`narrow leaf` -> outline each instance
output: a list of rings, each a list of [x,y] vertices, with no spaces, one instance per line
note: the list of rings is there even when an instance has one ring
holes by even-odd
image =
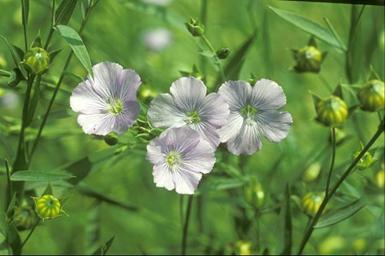
[[[64,180],[73,178],[74,176],[64,171],[57,170],[47,171],[29,170],[25,170],[27,171],[18,171],[11,175],[10,179],[13,181],[18,181],[47,182],[51,182],[60,180]]]
[[[57,25],[57,30],[63,38],[69,45],[73,51],[73,52],[78,59],[90,75],[91,73],[92,75],[91,61],[87,50],[79,34],[72,28],[68,26],[62,25]]]
[[[60,24],[67,25],[75,9],[77,2],[77,0],[62,0],[60,4],[55,13],[55,17],[56,17],[55,23],[56,25]]]
[[[346,46],[339,42],[335,37],[329,30],[322,26],[308,19],[291,12],[286,11],[275,8],[270,6],[270,9],[279,16],[285,20],[301,29],[306,32],[311,34],[334,47],[346,51]]]
[[[110,248],[113,242],[115,237],[113,235],[105,244],[96,250],[93,254],[94,255],[106,255],[106,254]]]
[[[362,200],[357,200],[345,206],[329,212],[322,216],[320,220],[316,226],[313,228],[323,228],[331,226],[343,221],[347,219],[355,214],[365,206],[361,201]]]

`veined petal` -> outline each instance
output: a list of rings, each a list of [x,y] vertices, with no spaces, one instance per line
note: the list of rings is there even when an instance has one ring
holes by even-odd
[[[273,142],[278,142],[287,137],[290,128],[293,121],[290,113],[286,112],[280,112],[271,110],[269,111],[263,111],[257,114],[256,121],[258,125],[260,132],[269,140]]]
[[[230,114],[227,122],[223,127],[218,130],[218,133],[220,137],[220,141],[222,142],[226,142],[237,135],[240,131],[242,127],[243,121],[244,120],[240,113],[234,112]]]
[[[249,83],[248,83],[244,81],[228,81],[221,85],[221,86],[218,91],[218,92],[224,99],[228,104],[230,108],[230,111],[238,111],[247,104],[250,99],[252,89]]]
[[[156,165],[160,165],[165,163],[164,158],[164,154],[162,153],[162,149],[160,145],[159,144],[158,139],[155,139],[149,143],[146,148],[147,148],[147,158],[152,164]]]
[[[194,194],[195,191],[202,177],[201,173],[192,172],[185,170],[179,170],[172,173],[173,176],[175,189],[177,193],[182,194]]]
[[[123,67],[117,63],[107,62],[102,62],[93,66],[92,71],[93,69],[92,85],[95,90],[100,96],[106,100],[112,98],[118,98],[120,90],[120,83],[118,83],[118,78],[120,77],[120,73],[123,71]]]
[[[229,107],[225,100],[217,93],[211,93],[205,97],[202,104],[199,109],[199,114],[202,121],[204,121],[208,122],[213,125],[217,128],[219,128],[225,124],[230,113]]]
[[[103,114],[107,112],[108,107],[106,103],[95,91],[92,86],[90,80],[85,80],[87,81],[82,82],[74,89],[70,98],[70,105],[73,111],[78,112],[85,114]]]
[[[260,110],[273,110],[278,109],[282,107],[286,104],[286,97],[284,93],[282,88],[274,81],[265,79],[260,79],[262,80],[258,80],[252,90],[251,104],[255,107]]]
[[[244,154],[248,154],[250,155],[261,149],[262,145],[260,138],[260,133],[257,124],[254,122],[249,124],[248,120],[245,120],[240,131],[234,138],[230,139],[227,143],[228,150],[232,153],[236,155]]]
[[[196,111],[202,102],[205,96],[207,91],[206,87],[201,80],[197,79],[193,77],[183,77],[173,82],[170,88],[170,91],[173,97],[175,105],[184,112]]]
[[[113,127],[114,127],[115,120],[113,116],[109,114],[80,114],[77,120],[80,125],[85,133],[88,134],[102,135],[102,136],[106,135],[111,132]]]
[[[212,171],[212,169],[215,163],[215,150],[207,141],[203,140],[201,140],[199,144],[187,155],[184,157],[183,162],[182,169],[189,170],[187,171],[199,173],[200,172],[206,174]]]
[[[177,128],[169,129],[162,133],[160,140],[161,142],[167,150],[164,152],[168,152],[173,150],[178,152],[184,155],[189,154],[190,151],[194,149],[201,140],[200,136],[198,132],[188,127],[184,127],[182,128]]]
[[[117,81],[120,86],[116,89],[118,89],[118,94],[120,99],[127,101],[136,101],[136,99],[137,91],[141,83],[141,79],[139,75],[133,70],[129,69],[125,69],[118,72],[117,77]]]
[[[180,127],[185,125],[184,120],[185,116],[175,105],[172,96],[169,94],[161,94],[151,101],[150,107],[148,111],[148,116],[151,123],[156,127],[161,127],[165,128],[170,127]]]
[[[124,108],[122,113],[115,116],[115,123],[113,129],[113,131],[117,132],[119,134],[124,133],[135,121],[140,111],[140,107],[138,103],[135,101],[126,101],[124,104]]]
[[[193,124],[187,125],[198,132],[203,139],[208,141],[210,143],[211,147],[215,148],[219,145],[220,141],[220,138],[216,127],[212,125],[208,122],[202,122],[197,124]]]
[[[154,181],[155,185],[156,183],[156,187],[163,187],[167,189],[167,190],[171,190],[175,188],[175,184],[172,171],[164,164],[162,165],[154,165],[152,175],[153,173]]]

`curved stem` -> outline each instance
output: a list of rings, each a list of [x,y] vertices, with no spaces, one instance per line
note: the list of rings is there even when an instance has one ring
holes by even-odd
[[[331,135],[332,151],[332,155],[330,167],[327,180],[325,191],[325,196],[327,196],[329,191],[330,183],[332,175],[333,170],[334,168],[336,152],[336,134],[335,127],[332,127],[331,130]]]
[[[215,64],[218,68],[220,73],[221,78],[223,81],[226,80],[223,68],[221,62],[218,57],[217,58],[216,52],[214,48],[208,39],[205,35],[201,35],[202,40],[207,47],[212,52],[215,63]]]
[[[188,233],[188,230],[190,218],[192,205],[193,197],[192,195],[189,195],[188,200],[186,215],[185,221],[184,223],[182,236],[181,251],[181,255],[185,255],[186,253],[186,249]]]
[[[301,255],[304,249],[314,230],[314,226],[316,225],[328,203],[340,186],[351,173],[355,167],[365,154],[381,135],[384,131],[384,118],[380,124],[376,132],[370,140],[361,151],[358,155],[349,166],[331,189],[330,192],[326,195],[317,212],[311,221],[306,230],[303,238],[297,255]]]

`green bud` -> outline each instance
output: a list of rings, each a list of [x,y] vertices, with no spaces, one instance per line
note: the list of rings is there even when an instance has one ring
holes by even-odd
[[[230,52],[231,52],[229,48],[223,48],[216,51],[216,53],[217,57],[220,59],[225,59],[229,56]]]
[[[328,99],[324,100],[319,100],[316,105],[317,119],[318,121],[326,126],[331,126],[333,127],[341,125],[345,122],[348,116],[348,107],[346,103],[340,98],[336,96],[330,96]]]
[[[204,33],[204,26],[194,19],[192,18],[191,17],[190,21],[185,23],[185,25],[189,32],[195,37],[199,37],[203,35]]]
[[[321,52],[317,47],[315,40],[312,37],[309,41],[308,45],[300,49],[296,50],[292,50],[293,56],[295,60],[296,63],[294,67],[294,70],[299,73],[305,72],[309,72],[318,73],[320,70],[321,65],[325,58],[327,54],[326,52]]]
[[[34,227],[38,221],[38,217],[32,207],[28,205],[25,201],[22,205],[16,208],[15,209],[12,217],[12,221],[15,225],[18,230],[28,230]]]
[[[359,100],[361,104],[361,109],[365,111],[374,112],[379,110],[384,109],[385,95],[384,96],[385,92],[384,82],[379,80],[374,79],[376,80],[371,80],[367,82],[367,83],[364,87],[359,90],[358,95]]]
[[[0,89],[0,97],[4,96],[5,95],[5,91],[1,88]]]
[[[310,165],[305,171],[302,178],[305,182],[311,182],[317,179],[319,175],[321,170],[321,166],[320,163],[317,162]]]
[[[23,63],[27,66],[28,70],[29,69],[35,74],[40,74],[47,70],[49,65],[50,59],[49,53],[44,49],[42,48],[37,47],[33,47],[25,54]]]
[[[117,144],[119,140],[117,134],[113,132],[110,133],[105,136],[104,135],[104,140],[108,145],[112,146]]]
[[[305,213],[309,215],[314,216],[317,212],[324,198],[324,194],[325,193],[321,192],[316,193],[310,192],[303,197],[302,202],[302,207]]]
[[[253,177],[249,183],[248,183],[244,189],[244,193],[245,199],[249,204],[256,208],[259,208],[263,206],[264,202],[265,194],[262,186],[260,182],[254,177]]]
[[[363,170],[369,168],[375,161],[375,160],[370,152],[367,151],[359,161],[357,164],[357,168],[361,170]],[[354,159],[355,158],[359,155],[361,151],[357,151],[354,155]]]
[[[152,87],[146,85],[142,85],[140,88],[139,93],[139,98],[144,101],[147,102],[148,100],[148,102],[157,96],[157,92],[151,88]]]
[[[46,194],[38,198],[34,198],[35,204],[35,209],[39,217],[43,219],[52,219],[60,216],[63,211],[62,206],[60,202],[57,198],[52,195],[50,195]]]

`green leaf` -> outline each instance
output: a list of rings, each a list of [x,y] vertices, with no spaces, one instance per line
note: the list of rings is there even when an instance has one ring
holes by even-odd
[[[75,9],[77,2],[77,0],[62,0],[60,4],[55,13],[55,18],[56,16],[55,23],[56,25],[60,24],[67,25]]]
[[[275,13],[282,18],[292,24],[296,26],[304,31],[313,35],[319,39],[327,43],[336,48],[341,50],[346,51],[346,47],[343,43],[338,41],[336,37],[326,28],[308,19],[291,12],[274,8],[270,6],[269,8]]]
[[[105,244],[96,250],[93,254],[94,255],[106,255],[106,254],[110,248],[113,242],[115,237],[113,235]]]
[[[284,248],[282,254],[283,255],[291,255],[292,243],[292,225],[291,208],[290,199],[291,201],[290,190],[289,186],[287,183],[286,190],[285,198],[284,217]]]
[[[10,52],[15,65],[15,67],[19,68],[25,79],[27,76],[27,74],[25,70],[21,64],[22,59],[23,61],[24,55],[24,51],[18,47],[11,44],[7,39],[7,38],[1,35],[0,36],[0,37],[6,45],[8,48]]]
[[[320,220],[314,228],[323,228],[331,226],[343,221],[347,219],[355,214],[365,206],[362,202],[361,200],[357,200],[336,210],[332,210],[321,217]]]
[[[92,75],[92,67],[90,58],[87,50],[79,34],[72,28],[68,26],[64,25],[60,25],[56,26],[57,30],[63,38],[69,45],[73,51],[73,52],[78,59],[90,75],[91,73]]]
[[[61,180],[65,180],[70,179],[75,177],[65,171],[55,170],[49,171],[27,170],[24,171],[18,171],[11,175],[11,180],[14,181],[22,181],[43,182],[51,182]]]

